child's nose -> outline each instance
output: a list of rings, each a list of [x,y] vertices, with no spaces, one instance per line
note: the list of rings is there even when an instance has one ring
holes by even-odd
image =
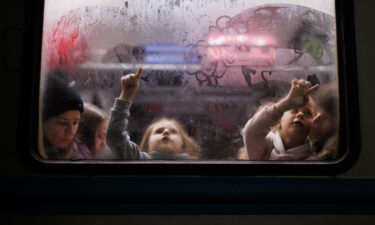
[[[304,116],[303,112],[298,112],[296,116],[298,117],[296,118],[303,118]]]
[[[163,135],[169,135],[170,133],[168,129],[165,129],[163,133]]]

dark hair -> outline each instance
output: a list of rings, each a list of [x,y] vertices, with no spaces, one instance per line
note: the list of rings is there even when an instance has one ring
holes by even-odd
[[[328,83],[321,86],[321,88],[315,93],[314,98],[319,108],[323,111],[322,113],[328,116],[326,120],[330,121],[333,126],[322,135],[316,139],[315,145],[318,151],[318,154],[314,156],[309,158],[309,160],[333,160],[338,158],[341,153],[338,147],[338,133],[337,133],[339,118],[339,107],[337,85],[332,83]]]
[[[81,117],[78,127],[77,134],[77,138],[86,145],[91,152],[95,155],[95,134],[96,130],[100,124],[104,121],[108,119],[108,117],[106,113],[101,109],[94,105],[89,103],[84,103],[84,111]]]
[[[318,91],[317,91],[313,97],[318,106],[324,110],[327,115],[334,119],[338,117],[338,112],[339,108],[338,103],[338,94],[336,85],[330,83],[328,84],[322,85]]]
[[[83,102],[80,96],[74,88],[75,83],[66,73],[59,71],[55,71],[48,74],[47,75],[45,88],[43,96],[43,121],[58,115],[67,111],[73,110],[77,110],[83,113]]]

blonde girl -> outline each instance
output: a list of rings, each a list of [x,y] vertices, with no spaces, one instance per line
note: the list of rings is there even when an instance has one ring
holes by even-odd
[[[309,135],[313,126],[316,105],[309,95],[319,87],[319,85],[312,87],[308,81],[302,80],[293,80],[291,83],[291,88],[287,96],[279,101],[275,104],[268,105],[255,114],[246,124],[243,130],[243,140],[250,160],[300,160],[305,159],[315,154],[309,141]]]
[[[199,156],[199,146],[192,138],[188,136],[185,130],[180,123],[175,120],[166,118],[161,118],[148,126],[142,139],[140,146],[131,141],[127,131],[128,118],[130,115],[130,108],[135,95],[136,91],[140,84],[141,68],[139,68],[136,74],[130,74],[126,75],[121,78],[121,86],[122,90],[119,98],[116,98],[114,105],[111,111],[106,139],[109,147],[118,159],[166,159],[170,160],[177,159],[197,159]]]

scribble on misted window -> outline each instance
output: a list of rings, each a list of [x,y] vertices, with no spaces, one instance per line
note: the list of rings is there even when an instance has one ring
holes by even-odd
[[[291,88],[294,79],[307,81],[312,86],[319,84],[322,90],[333,89],[333,106],[338,104],[337,86],[338,82],[335,13],[333,0],[296,1],[294,2],[281,0],[277,3],[267,4],[260,0],[202,1],[94,0],[90,1],[78,0],[47,0],[45,6],[41,71],[41,95],[47,89],[49,76],[65,76],[75,84],[73,89],[80,95],[75,100],[96,105],[102,112],[103,126],[110,126],[113,109],[125,110],[127,118],[126,136],[142,151],[136,157],[165,157],[171,159],[232,160],[242,158],[252,150],[247,149],[248,140],[244,137],[247,130],[245,125],[256,113],[286,97]],[[160,120],[181,128],[191,146],[199,146],[199,154],[190,148],[177,157],[162,153],[149,153],[144,140],[150,124],[161,118],[174,118],[177,122]],[[131,107],[124,109],[125,103],[117,105],[116,98],[124,97],[123,76],[132,77],[141,66],[142,70],[136,93],[131,96]],[[107,146],[102,150],[107,154],[93,154],[93,158],[97,157],[123,159],[130,155],[119,153]],[[310,127],[311,131],[302,138],[304,142],[315,144],[321,141]],[[80,146],[85,144],[72,137],[66,158],[72,154],[71,145]],[[329,136],[335,137],[339,124],[335,122]],[[98,138],[103,141],[106,129],[100,126]],[[277,133],[281,125],[276,123],[268,130]],[[319,116],[312,110],[316,121],[324,121]],[[75,96],[70,87],[64,90]],[[318,104],[321,99],[311,95]],[[46,107],[41,103],[41,112]],[[76,105],[72,109],[82,109]],[[314,90],[319,97],[321,92]]]

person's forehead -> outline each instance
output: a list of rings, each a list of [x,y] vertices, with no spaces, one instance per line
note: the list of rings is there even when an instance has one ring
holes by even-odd
[[[316,106],[315,102],[310,99],[310,101],[309,101],[302,107],[300,108],[302,109],[306,109],[313,110],[317,107]]]
[[[108,125],[107,120],[106,122],[105,120],[101,122],[98,127],[99,130],[106,130]]]
[[[62,113],[57,116],[58,119],[67,119],[65,120],[72,119],[77,119],[77,118],[79,119],[81,115],[80,111],[76,110],[69,110],[71,111],[67,111]]]
[[[154,129],[165,128],[172,128],[177,129],[177,127],[174,122],[166,120],[162,120],[164,121],[160,121],[155,124]]]
[[[306,105],[300,108],[300,109],[305,110],[311,110],[311,111],[315,108],[310,104],[306,104]]]

